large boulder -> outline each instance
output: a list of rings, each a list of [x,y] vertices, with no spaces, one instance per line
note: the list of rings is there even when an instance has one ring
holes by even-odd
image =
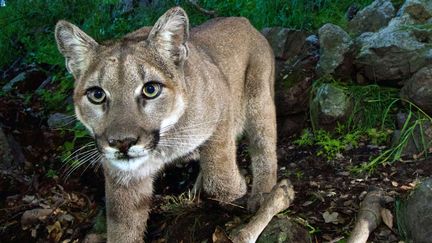
[[[343,62],[347,53],[349,53],[353,44],[351,37],[340,27],[336,25],[332,24],[326,24],[319,29],[320,51],[320,58],[317,65],[317,73],[320,75],[332,74]]]
[[[395,13],[395,8],[390,0],[375,0],[374,2],[357,13],[354,17],[348,24],[349,31],[355,34],[360,34],[366,32],[375,32],[384,27],[388,24],[390,20],[394,17]]]
[[[417,21],[421,23],[426,21],[432,17],[432,1],[428,0],[406,0],[398,12],[397,16],[403,16],[401,15],[407,14],[412,18]]]
[[[364,75],[367,79],[383,83],[389,83],[393,85],[400,85],[413,74],[421,68],[432,63],[432,48],[429,47],[432,43],[432,32],[417,32],[413,26],[417,23],[409,14],[404,14],[394,18],[390,22],[388,26],[375,33],[368,32],[361,35],[355,40],[359,50],[354,63],[358,71]]]
[[[277,27],[273,27],[269,28],[263,28],[262,33],[266,38],[272,47],[276,58],[279,59],[286,60],[295,57],[300,52],[303,45],[305,41],[308,36],[308,32],[304,31],[291,29],[287,28]]]
[[[398,217],[398,224],[402,226],[403,232],[407,234],[404,236],[411,240],[408,242],[424,243],[428,243],[432,242],[432,202],[432,178],[429,178],[422,181],[408,197],[404,202],[403,200]]]
[[[310,109],[311,109],[311,116],[312,122],[315,126],[324,125],[330,125],[347,118],[350,114],[352,106],[352,101],[346,91],[339,87],[333,84],[329,83],[325,83],[317,88],[315,96],[312,101]]]
[[[421,69],[412,76],[405,84],[401,91],[401,95],[402,97],[411,101],[428,114],[432,115],[432,65],[430,65]]]

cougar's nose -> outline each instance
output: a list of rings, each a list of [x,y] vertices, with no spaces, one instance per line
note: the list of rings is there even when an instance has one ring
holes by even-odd
[[[126,154],[127,154],[129,148],[137,143],[138,138],[129,137],[128,138],[120,139],[121,140],[112,139],[108,139],[108,142],[109,146],[117,148],[121,153]]]

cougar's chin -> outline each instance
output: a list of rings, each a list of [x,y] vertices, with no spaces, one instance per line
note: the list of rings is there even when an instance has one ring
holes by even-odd
[[[123,171],[134,171],[140,168],[144,164],[148,161],[149,157],[148,155],[144,155],[144,156],[135,157],[131,157],[122,159],[115,159],[111,158],[107,160],[110,165],[116,169]]]

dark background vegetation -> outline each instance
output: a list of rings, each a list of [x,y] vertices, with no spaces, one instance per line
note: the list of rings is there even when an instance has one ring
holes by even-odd
[[[182,0],[154,1],[149,4],[125,10],[120,0],[9,0],[0,10],[0,87],[22,72],[36,69],[40,78],[32,84],[7,92],[0,89],[0,122],[7,133],[13,134],[21,145],[27,161],[23,168],[5,175],[6,180],[0,180],[0,199],[0,241],[10,242],[33,240],[31,230],[23,231],[18,222],[23,212],[33,204],[18,204],[29,195],[37,195],[39,205],[55,205],[54,195],[61,194],[66,203],[57,205],[59,209],[75,217],[75,221],[66,226],[62,224],[64,231],[54,228],[57,219],[51,218],[46,223],[48,231],[43,227],[33,228],[40,238],[52,240],[83,238],[87,232],[103,232],[103,183],[101,173],[83,172],[79,166],[87,154],[80,158],[72,156],[77,149],[88,144],[91,140],[82,125],[75,123],[71,98],[74,82],[72,76],[65,69],[63,57],[58,52],[53,33],[56,22],[62,18],[74,23],[99,42],[120,37],[143,26],[150,26],[169,8],[180,4],[187,12],[192,26],[196,26],[212,17],[200,11],[189,1]],[[336,183],[332,173],[351,173],[354,177],[360,174],[368,176],[378,174],[377,178],[394,173],[377,166],[384,163],[393,163],[401,158],[404,144],[420,125],[431,121],[430,117],[409,102],[400,102],[397,88],[379,86],[375,84],[359,85],[349,80],[339,80],[327,76],[313,80],[312,93],[322,83],[331,83],[344,90],[348,90],[354,102],[353,112],[346,122],[338,125],[331,131],[315,128],[313,123],[302,132],[280,140],[282,150],[287,150],[286,160],[280,160],[280,167],[284,169],[280,174],[294,180],[296,190],[306,192],[316,178],[326,184]],[[259,0],[255,1],[241,0],[218,1],[214,0],[199,0],[199,5],[205,9],[215,11],[218,16],[245,16],[259,30],[268,27],[278,26],[314,32],[324,24],[333,23],[345,28],[348,24],[347,11],[352,5],[359,9],[369,4],[373,0]],[[172,212],[184,206],[189,207],[190,198],[181,193],[190,188],[197,173],[197,163],[181,167],[181,172],[169,170],[160,176],[179,184],[175,186],[163,180],[159,181],[157,193],[169,193],[181,196],[166,198],[162,210]],[[322,242],[324,235],[348,234],[351,221],[344,222],[347,226],[336,225],[332,228],[323,224],[314,225],[307,212],[308,205],[297,204],[289,214],[297,214],[306,229]],[[400,109],[410,114],[402,132],[403,142],[391,146],[391,133],[396,127],[395,116]],[[71,118],[64,127],[54,130],[47,128],[47,117],[56,112],[69,114]],[[344,193],[359,194],[366,186],[367,182],[359,182],[359,185],[344,189]],[[240,141],[239,150],[239,160],[248,160],[247,147]],[[160,237],[158,229],[162,222],[152,223],[150,239]],[[320,196],[306,195],[300,202],[320,202]],[[334,164],[341,155],[354,158],[347,164]],[[328,210],[323,205],[317,206],[316,213]],[[305,164],[293,168],[292,161],[300,161]],[[403,0],[392,0],[396,8],[402,4]],[[21,233],[24,237],[10,237]],[[352,212],[346,214],[347,219],[352,216]],[[68,233],[66,228],[74,230]],[[410,167],[407,171],[416,170]],[[221,219],[228,218],[224,214]],[[306,158],[313,158],[305,162]]]

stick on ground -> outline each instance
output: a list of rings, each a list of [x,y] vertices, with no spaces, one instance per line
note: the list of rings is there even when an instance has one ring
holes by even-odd
[[[244,243],[255,242],[264,229],[275,215],[280,212],[288,208],[292,202],[294,198],[294,192],[292,184],[287,180],[283,180],[276,185],[275,185],[271,192],[266,198],[257,212],[255,216],[253,216],[249,223],[240,230],[238,234],[230,237],[233,243]]]
[[[376,229],[381,222],[382,221],[381,214],[382,205],[385,201],[385,195],[382,189],[373,189],[372,191],[368,192],[365,198],[361,204],[358,214],[355,226],[347,242],[350,243],[366,243],[371,232]]]

